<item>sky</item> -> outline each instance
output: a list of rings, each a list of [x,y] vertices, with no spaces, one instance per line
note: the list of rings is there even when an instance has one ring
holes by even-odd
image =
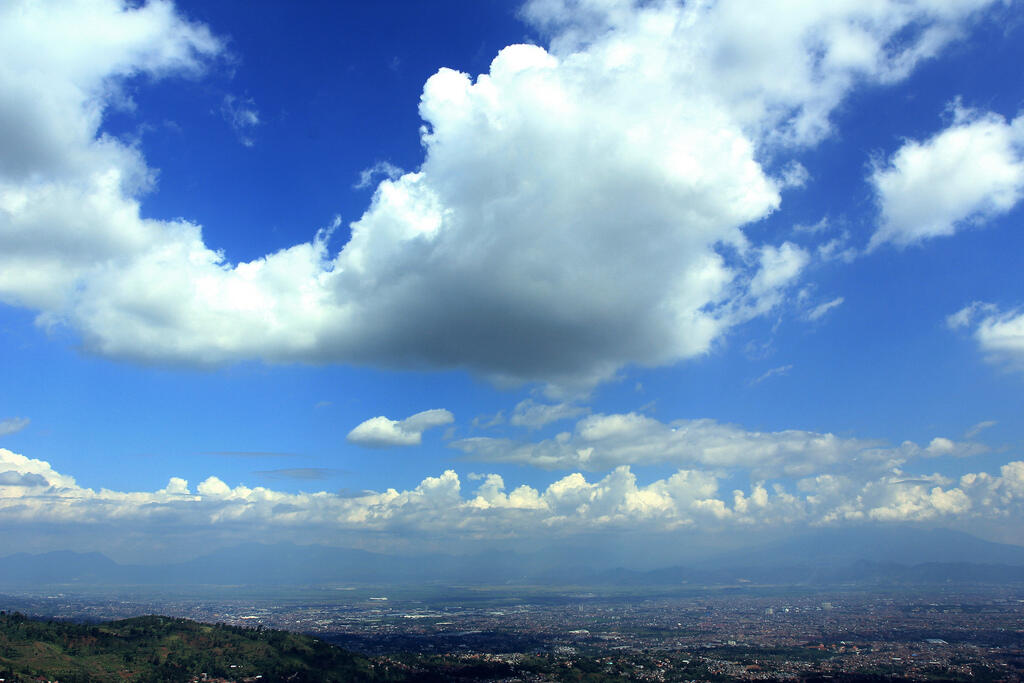
[[[707,1],[531,0],[527,2],[241,3],[2,0],[0,8],[0,527],[7,552],[101,551],[120,561],[168,561],[239,543],[292,541],[397,553],[633,544],[640,555],[731,546],[817,529],[875,525],[955,528],[997,541],[1024,544],[1024,233],[1024,11],[1019,3],[984,0]]]

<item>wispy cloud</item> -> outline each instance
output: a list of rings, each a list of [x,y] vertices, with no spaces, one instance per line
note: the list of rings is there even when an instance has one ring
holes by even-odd
[[[498,412],[492,415],[480,415],[473,418],[471,424],[473,428],[482,429],[489,429],[505,423],[506,419],[503,411],[499,410]]]
[[[222,99],[221,114],[235,132],[242,144],[247,147],[251,147],[255,144],[252,135],[255,129],[260,123],[259,113],[252,98],[239,98],[229,94]]]
[[[539,404],[530,399],[526,399],[515,406],[513,413],[509,421],[512,425],[525,427],[529,429],[536,429],[550,423],[575,417],[588,412],[587,408],[566,403],[550,404]]]
[[[224,451],[213,451],[203,452],[202,455],[208,455],[232,457],[297,457],[299,454],[288,452],[266,451],[234,451],[226,450]]]
[[[254,472],[255,475],[271,479],[287,479],[311,481],[318,480],[325,480],[344,473],[344,470],[330,468],[309,467],[305,468],[286,468],[267,470],[261,470]]]
[[[912,461],[946,456],[967,457],[987,452],[989,447],[973,442],[956,442],[943,437],[934,437],[925,447],[908,440],[894,446],[879,440],[843,437],[834,434],[793,429],[772,432],[751,430],[709,419],[662,421],[637,413],[624,414],[595,414],[581,419],[572,430],[538,441],[516,440],[504,438],[472,437],[453,442],[451,446],[463,452],[468,461],[529,465],[545,469],[605,471],[615,467],[665,464],[713,472],[727,469],[748,471],[752,481],[782,477],[845,476],[861,478],[894,471]]]
[[[782,376],[786,374],[793,368],[792,364],[771,368],[750,382],[751,387],[763,382],[768,379],[778,376]]]
[[[845,299],[841,296],[829,301],[821,304],[812,309],[807,315],[807,319],[811,321],[815,321],[825,316],[828,312],[844,303]]]
[[[0,420],[0,436],[10,435],[20,431],[27,427],[30,422],[30,418],[18,417],[13,417]]]
[[[994,427],[998,422],[994,420],[987,420],[979,422],[971,427],[964,434],[965,438],[973,438],[984,430]]]
[[[358,182],[353,187],[357,189],[364,189],[369,187],[379,178],[386,178],[393,181],[400,177],[403,173],[402,169],[386,161],[380,161],[372,166],[361,171]]]
[[[815,223],[810,225],[802,224],[794,225],[793,230],[798,233],[807,234],[817,234],[826,231],[830,226],[830,222],[827,216],[825,216]]]
[[[1024,371],[1024,312],[1017,308],[1004,313],[992,303],[975,302],[946,317],[947,326],[952,329],[973,328],[973,337],[990,362],[1006,364],[1011,369]]]

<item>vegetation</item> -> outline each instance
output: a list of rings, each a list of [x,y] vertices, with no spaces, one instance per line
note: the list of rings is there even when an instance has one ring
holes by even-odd
[[[111,622],[100,625],[85,625],[56,621],[35,621],[17,613],[0,613],[0,677],[10,681],[50,680],[65,683],[117,681],[163,681],[172,682],[221,678],[236,681],[257,680],[261,683],[287,680],[295,682],[361,681],[388,680],[369,660],[308,636],[271,629],[202,624],[184,619],[150,616]]]
[[[850,668],[844,654],[828,647],[762,647],[740,644],[681,649],[619,646],[608,649],[584,644],[535,646],[500,651],[474,650],[465,641],[430,644],[431,652],[400,649],[368,658],[308,636],[278,630],[198,623],[187,619],[147,616],[93,625],[30,619],[17,612],[0,614],[0,680],[22,683],[48,681],[64,683],[121,681],[251,683],[352,681],[430,683],[484,681],[548,681],[564,683],[727,681],[747,676],[772,680],[771,675],[796,676],[803,683],[831,682],[864,683],[903,681],[908,669],[886,653]],[[987,650],[976,648],[949,657],[948,665],[905,658],[914,680],[1006,680],[1021,673],[1019,648],[1006,651],[1000,667],[982,659]]]
[[[666,680],[729,680],[726,676],[712,674],[705,665],[662,653],[636,652],[630,657],[589,656],[577,653],[518,655],[503,661],[491,656],[404,654],[368,659],[311,637],[272,629],[203,624],[185,619],[149,616],[91,625],[30,619],[18,613],[0,613],[0,679],[22,683],[43,680],[64,683],[121,681],[232,681],[253,683],[343,681],[408,681],[417,683],[534,679],[580,683],[646,680],[645,674],[664,664],[674,674]]]

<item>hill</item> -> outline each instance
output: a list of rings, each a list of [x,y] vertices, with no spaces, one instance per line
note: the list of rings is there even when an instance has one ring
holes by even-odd
[[[231,626],[202,624],[184,619],[150,616],[92,625],[32,620],[20,614],[0,612],[0,678],[9,681],[30,681],[40,676],[65,683],[122,681],[169,682],[189,681],[202,677],[265,683],[287,680],[295,682],[360,681],[395,680],[379,672],[369,660],[308,636],[270,629],[249,629]]]

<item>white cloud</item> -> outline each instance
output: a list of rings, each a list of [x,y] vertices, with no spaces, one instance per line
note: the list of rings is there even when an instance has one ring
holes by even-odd
[[[807,313],[808,320],[815,321],[821,318],[833,309],[843,304],[845,300],[844,297],[837,297],[834,299],[820,304]]]
[[[779,176],[781,188],[796,188],[805,186],[810,179],[810,175],[806,168],[801,164],[794,160],[785,166],[781,171]]]
[[[792,370],[793,366],[791,363],[787,365],[781,366],[769,369],[753,380],[749,383],[753,386],[773,377],[786,375]]]
[[[830,222],[828,216],[824,216],[814,224],[800,224],[794,225],[793,230],[798,233],[815,235],[827,231],[830,227]]]
[[[943,437],[934,437],[920,454],[926,457],[951,456],[958,457],[968,457],[989,452],[989,448],[983,444],[969,441],[965,442],[956,442],[950,439]]]
[[[46,485],[62,488],[73,488],[77,486],[73,478],[59,474],[47,462],[29,458],[0,447],[0,471],[12,472],[18,475],[32,475],[32,482],[46,481]],[[16,495],[12,492],[8,491],[6,495]]]
[[[479,429],[489,429],[504,424],[505,420],[504,411],[500,410],[492,415],[479,415],[473,418],[471,422],[472,427]]]
[[[228,94],[223,99],[221,110],[222,115],[235,132],[242,144],[247,147],[251,147],[255,144],[252,135],[255,129],[260,123],[259,113],[256,109],[254,100],[250,98],[241,98]]]
[[[1002,116],[964,109],[957,102],[954,106],[954,120],[952,125],[924,142],[908,141],[884,164],[876,167],[871,179],[877,193],[881,211],[881,224],[870,240],[868,250],[889,242],[901,247],[919,243],[935,237],[951,235],[959,230],[1007,212],[1019,202],[1024,191],[1024,115],[1008,123]]]
[[[862,2],[858,0],[838,0],[826,3],[750,3],[743,0],[692,4],[680,9],[675,3],[653,3],[639,10],[634,0],[535,0],[527,4],[525,14],[557,34],[554,43],[557,52],[564,53],[590,45],[595,36],[610,35],[614,55],[624,64],[642,49],[622,36],[644,33],[681,68],[697,67],[689,77],[702,89],[726,101],[731,112],[749,129],[770,140],[795,144],[809,144],[819,140],[831,130],[829,115],[858,80],[893,82],[904,78],[918,63],[932,57],[961,33],[961,21],[972,12],[990,3],[983,0],[959,2]],[[905,36],[900,32],[911,27],[917,30]]]
[[[218,478],[212,476],[201,482],[197,487],[197,491],[199,496],[211,498],[226,498],[232,495],[232,490],[228,485]],[[169,484],[168,489],[172,486]]]
[[[588,388],[626,364],[661,365],[705,354],[730,328],[777,305],[809,260],[795,245],[752,244],[743,228],[778,208],[781,190],[801,175],[784,157],[789,146],[814,144],[831,131],[830,114],[856,83],[897,81],[957,35],[959,22],[986,2],[837,2],[790,5],[738,2],[636,5],[630,2],[531,3],[525,13],[553,33],[551,48],[517,45],[501,50],[487,73],[475,78],[443,68],[426,82],[420,104],[426,157],[419,171],[380,181],[370,205],[340,253],[328,253],[326,234],[247,263],[236,263],[204,241],[200,225],[187,221],[154,221],[140,217],[139,196],[154,178],[136,149],[97,133],[105,106],[125,98],[116,91],[127,75],[195,72],[221,47],[205,28],[183,21],[166,2],[132,8],[109,0],[99,2],[14,4],[0,11],[0,212],[0,301],[40,310],[40,324],[71,326],[91,353],[150,362],[220,363],[249,358],[279,361],[371,363],[391,367],[465,368],[497,380],[537,380]],[[760,164],[758,151],[771,148],[782,174],[772,178]],[[232,103],[244,120],[258,119],[251,107]]]
[[[758,314],[768,311],[781,301],[782,294],[786,287],[794,282],[810,259],[808,253],[800,247],[789,242],[785,242],[778,248],[769,245],[762,248],[759,259],[761,267],[750,283],[750,292],[752,296],[754,309]]]
[[[554,539],[589,531],[619,529],[635,533],[671,532],[685,527],[713,533],[738,527],[767,529],[798,524],[842,524],[872,519],[884,522],[958,521],[980,519],[1019,519],[1024,511],[1024,462],[1008,462],[997,474],[969,473],[954,481],[936,474],[909,476],[898,470],[862,480],[830,473],[802,479],[793,488],[762,479],[727,493],[721,490],[719,474],[683,468],[667,477],[643,483],[628,466],[619,466],[594,481],[577,472],[565,475],[541,489],[522,484],[509,490],[503,477],[494,473],[468,477],[477,482],[475,491],[464,492],[460,477],[450,469],[407,490],[365,491],[355,495],[324,492],[287,493],[263,487],[233,486],[211,475],[192,492],[186,480],[173,476],[165,487],[156,491],[127,492],[79,487],[72,478],[54,471],[49,464],[0,449],[0,523],[27,529],[59,526],[85,538],[95,528],[95,550],[109,542],[109,533],[151,532],[138,535],[153,542],[166,533],[187,534],[200,544],[227,535],[250,540],[280,538],[310,542],[332,541],[342,534],[381,536],[392,533],[410,542],[430,538],[450,544],[480,538]]]
[[[536,403],[531,399],[525,399],[516,405],[509,420],[510,424],[535,429],[542,427],[550,423],[575,417],[587,412],[586,408],[567,403],[549,404]]]
[[[973,327],[972,335],[980,348],[990,362],[1002,363],[1015,370],[1024,370],[1024,313],[1014,309],[1003,314],[995,305],[978,302],[974,303],[947,317],[947,323],[950,328]]]
[[[353,186],[357,189],[364,189],[372,186],[375,180],[382,177],[392,181],[396,180],[404,175],[404,171],[400,168],[386,161],[380,161],[370,167],[361,171],[359,181]]]
[[[346,438],[351,443],[366,447],[379,448],[398,446],[412,446],[421,444],[423,430],[452,423],[455,419],[450,411],[442,409],[432,409],[415,414],[403,420],[392,420],[382,416],[374,417],[363,422],[350,431]]]
[[[996,426],[997,421],[993,420],[987,420],[976,423],[964,433],[964,438],[974,438],[984,430]]]
[[[16,417],[0,419],[0,437],[16,433],[27,427],[30,422],[30,418]]]
[[[120,90],[124,78],[144,74],[153,77],[201,71],[203,61],[221,48],[205,27],[184,22],[169,3],[155,2],[133,9],[116,0],[6,3],[0,9],[0,179],[0,301],[33,307],[57,316],[74,303],[69,299],[76,286],[104,263],[112,269],[151,249],[159,249],[191,229],[184,223],[166,224],[139,219],[137,197],[152,184],[152,175],[136,148],[97,133],[105,108],[128,100]]]
[[[969,326],[972,322],[980,313],[990,317],[998,313],[998,309],[995,305],[982,302],[975,301],[956,312],[946,317],[946,325],[951,329],[957,329]]]
[[[475,461],[524,464],[549,469],[605,470],[622,465],[668,464],[679,467],[748,471],[756,478],[785,477],[804,477],[821,472],[862,472],[866,476],[893,468],[915,458],[943,455],[970,455],[988,450],[983,445],[938,438],[925,448],[908,441],[894,447],[877,440],[839,437],[833,434],[796,430],[757,432],[707,419],[664,422],[637,413],[592,415],[579,420],[573,432],[563,432],[552,438],[534,442],[488,437],[472,437],[450,443]]]
[[[849,244],[850,240],[850,235],[849,231],[844,230],[840,235],[818,246],[816,250],[817,257],[823,261],[839,260],[845,263],[850,263],[857,258],[860,254],[858,250]]]
[[[955,449],[955,444],[949,439],[942,437],[935,437],[930,443],[926,450],[929,454],[938,455],[943,455],[952,453]]]
[[[892,485],[896,482],[886,481],[866,487],[867,492],[876,498],[875,506],[865,510],[868,518],[880,521],[925,521],[939,517],[960,515],[970,509],[972,502],[966,493],[959,488],[945,489],[939,486],[931,486],[914,483],[908,486]]]

